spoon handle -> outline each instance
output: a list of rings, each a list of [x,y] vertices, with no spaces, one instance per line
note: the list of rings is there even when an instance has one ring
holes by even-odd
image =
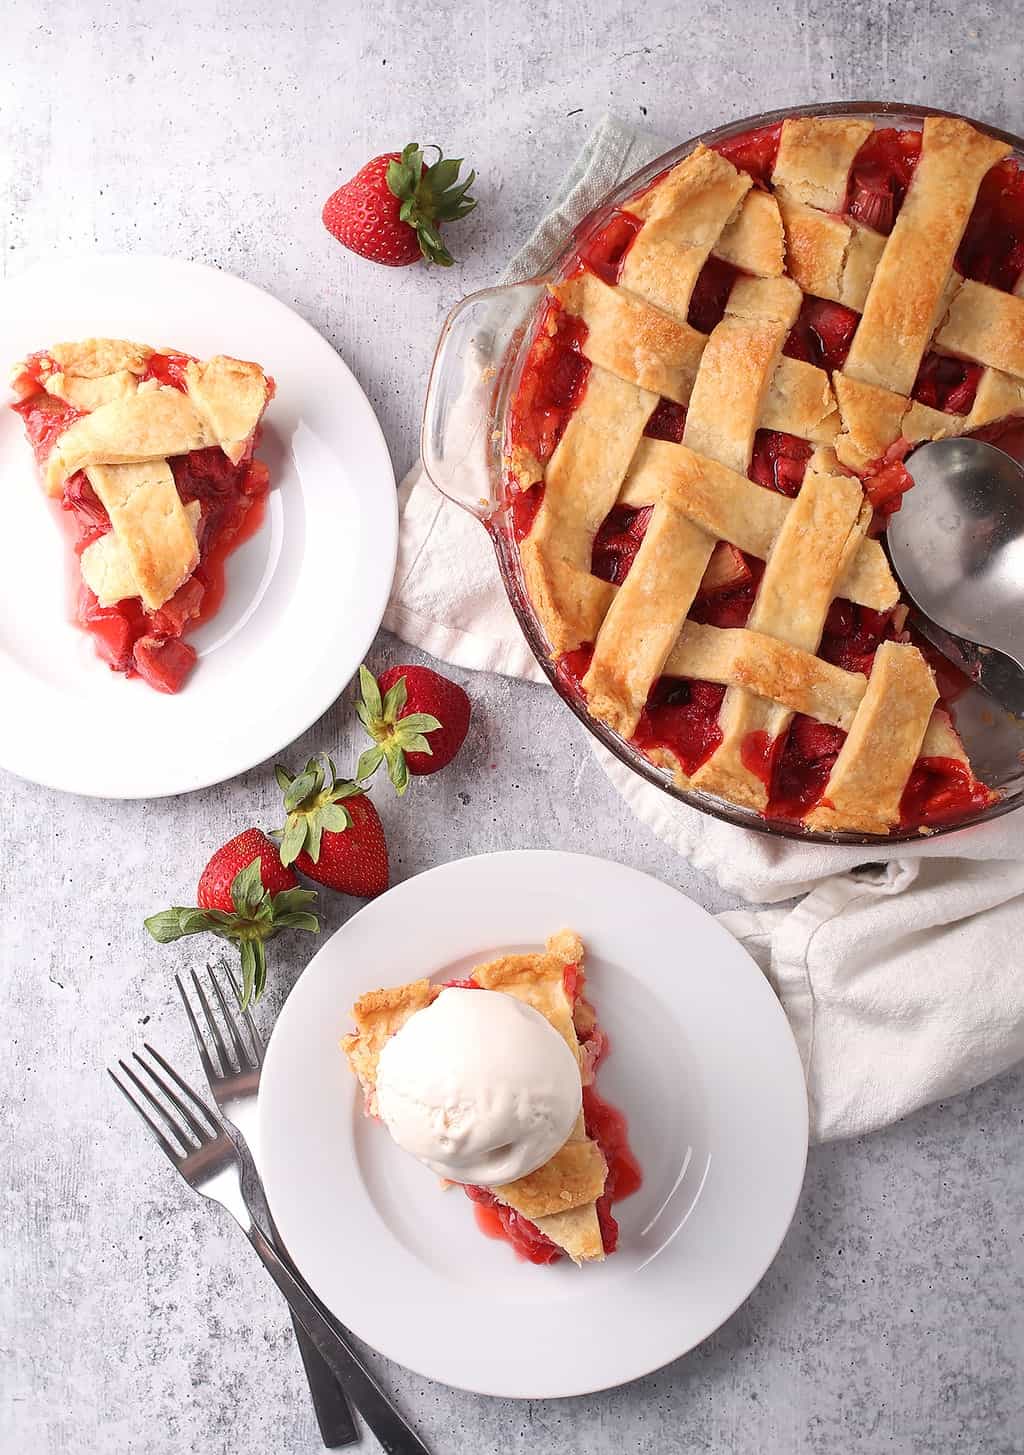
[[[910,623],[962,672],[1008,713],[1019,720],[1024,720],[1024,670],[1011,658],[995,649],[970,642],[945,630],[919,612],[915,610],[910,613]]]

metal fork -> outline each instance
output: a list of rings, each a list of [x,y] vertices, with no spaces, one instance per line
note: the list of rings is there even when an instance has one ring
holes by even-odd
[[[297,1270],[285,1260],[252,1217],[242,1191],[242,1156],[215,1114],[156,1049],[147,1043],[143,1045],[155,1067],[136,1052],[132,1054],[147,1081],[122,1059],[117,1064],[137,1095],[110,1069],[108,1074],[142,1120],[174,1167],[194,1190],[220,1204],[235,1218],[334,1375],[358,1409],[388,1455],[429,1455],[428,1451],[377,1384],[372,1375],[330,1321],[330,1315]]]
[[[190,973],[197,999],[210,1032],[215,1054],[211,1057],[180,975],[174,978],[189,1021],[209,1088],[223,1120],[240,1135],[243,1153],[247,1149],[259,1169],[257,1096],[264,1052],[262,1040],[248,1009],[240,1013],[247,1036],[243,1036],[238,1013],[229,1012],[228,1000],[212,967],[207,971],[233,1047],[236,1066],[232,1064],[218,1026],[194,968]],[[328,1450],[357,1443],[360,1437],[344,1393],[294,1313],[293,1325],[323,1442]],[[225,968],[236,1002],[241,1003],[241,989],[229,966]],[[276,1244],[279,1240],[271,1220],[270,1229]]]

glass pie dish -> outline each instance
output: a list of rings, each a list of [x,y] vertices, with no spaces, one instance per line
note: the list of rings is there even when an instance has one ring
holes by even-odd
[[[926,117],[940,118],[951,114],[916,107],[878,103],[838,103],[773,112],[735,122],[688,141],[653,161],[646,167],[622,183],[611,193],[581,222],[556,255],[547,261],[542,273],[526,282],[487,290],[464,300],[450,314],[440,338],[428,387],[422,437],[422,456],[428,475],[441,492],[475,516],[487,530],[495,550],[500,574],[510,601],[532,651],[554,687],[567,705],[604,746],[619,760],[650,783],[682,802],[739,826],[759,831],[812,842],[859,844],[889,844],[917,840],[922,831],[935,835],[951,832],[998,816],[1024,802],[1024,726],[995,707],[992,700],[964,681],[959,684],[956,693],[941,691],[938,709],[948,709],[954,695],[956,699],[955,712],[956,728],[969,757],[975,783],[981,790],[972,796],[948,797],[945,811],[920,813],[914,821],[892,827],[889,832],[879,833],[824,826],[820,823],[821,817],[828,819],[829,814],[812,814],[820,819],[817,827],[808,827],[796,818],[767,810],[763,812],[697,787],[686,781],[686,773],[673,774],[657,764],[637,743],[639,733],[632,728],[619,733],[606,721],[588,709],[587,692],[581,689],[580,679],[584,676],[590,661],[589,655],[581,667],[573,660],[582,654],[562,647],[554,651],[549,627],[545,626],[535,606],[525,581],[520,553],[520,542],[529,534],[532,518],[529,513],[512,509],[523,504],[522,473],[517,483],[513,478],[510,462],[515,453],[514,444],[518,443],[516,411],[522,412],[521,400],[531,384],[529,371],[538,367],[531,359],[536,356],[537,343],[544,341],[542,332],[553,336],[549,299],[549,285],[554,284],[559,290],[559,306],[566,296],[573,281],[579,282],[582,272],[589,281],[592,273],[597,275],[596,291],[600,294],[618,294],[619,301],[614,306],[620,310],[633,309],[637,314],[637,328],[645,328],[652,315],[650,309],[640,302],[631,294],[622,295],[607,283],[617,281],[617,273],[601,283],[599,267],[591,261],[598,256],[604,264],[608,257],[608,238],[615,238],[617,231],[626,233],[626,239],[613,259],[613,265],[621,268],[621,262],[615,262],[627,252],[633,238],[642,224],[635,215],[644,208],[641,198],[654,182],[691,155],[699,146],[720,149],[746,171],[756,173],[755,168],[737,160],[740,150],[758,145],[758,139],[770,135],[772,127],[778,129],[787,118],[843,118],[837,126],[849,125],[850,129],[865,128],[865,123],[885,129],[887,135],[897,136],[910,160],[907,166],[908,179],[912,172],[921,147],[912,134],[919,133]],[[983,360],[977,364],[963,363],[961,359],[975,357],[969,353],[953,359],[951,369],[945,369],[946,358],[933,354],[930,345],[914,386],[912,413],[916,411],[932,420],[948,421],[950,415],[958,415],[958,428],[949,427],[948,433],[963,433],[973,427],[966,424],[967,412],[972,410],[972,401],[987,362]],[[887,664],[895,661],[901,651],[916,656],[911,646],[899,648],[887,644],[911,640],[905,628],[905,613],[894,620],[895,613],[867,609],[875,604],[868,596],[857,596],[854,601],[865,601],[865,609],[838,599],[848,594],[838,590],[838,577],[832,577],[837,588],[832,592],[833,606],[848,607],[856,613],[854,627],[832,624],[832,614],[825,628],[827,645],[829,641],[828,633],[845,633],[861,640],[862,660],[869,664],[861,666],[852,655],[852,644],[846,656],[828,656],[823,645],[821,651],[825,661],[846,669],[846,679],[859,672],[870,673],[874,652],[878,649],[881,663],[881,648],[885,647]],[[645,511],[630,508],[629,498],[627,493],[623,498],[625,502],[625,522],[618,533],[627,533],[636,517],[640,515],[637,545],[615,541],[608,550],[602,545],[603,557],[598,561],[598,547],[608,538],[602,535],[608,522],[600,527],[594,543],[594,564],[584,567],[599,579],[597,585],[610,596],[614,594],[601,583],[609,583],[618,591],[636,556],[650,517],[650,508]],[[786,458],[787,442],[794,438],[786,433],[773,435],[767,442],[775,451],[769,461],[774,477],[774,484],[762,478],[768,467],[763,459],[758,473],[758,457],[756,447],[748,478],[758,486],[767,483],[772,494],[773,514],[786,513],[776,495],[787,495],[792,499],[801,489],[800,478],[811,450],[810,445],[804,446],[799,442],[814,438],[809,432],[801,434],[795,442],[806,452],[800,456],[799,473],[795,483],[784,478],[792,463]],[[644,435],[657,440],[679,442],[682,434],[671,432],[675,427],[672,417],[673,409],[678,412],[680,432],[685,421],[696,416],[697,386],[693,385],[693,397],[686,406],[687,396],[672,396],[667,389],[644,383],[644,388],[652,388],[663,396],[660,403],[648,420]],[[726,276],[725,289],[719,311],[707,314],[708,322],[698,322],[691,303],[690,319],[701,331],[697,336],[703,345],[707,340],[702,336],[716,331],[730,290],[738,280],[756,282],[740,264],[735,268],[725,264]],[[865,230],[857,220],[849,224],[861,239],[867,233],[880,252],[885,249],[886,235],[893,227],[893,213],[883,220],[869,214],[865,217],[849,202],[845,220],[860,218],[871,225]],[[966,294],[971,288],[990,296],[995,295],[997,286],[1004,288],[1003,299],[1009,292],[1010,286],[982,268],[980,272],[964,271],[953,280]],[[1002,216],[996,215],[994,222],[983,216],[984,229],[983,238],[998,234],[1000,247],[1011,250],[1015,261],[1017,251],[1024,249],[1024,212],[1022,212],[1021,232],[1007,233],[1008,225]],[[1009,149],[1009,163],[1024,163],[1024,141],[978,123],[969,123],[982,135],[973,139],[985,147],[993,145],[982,138],[994,138]],[[671,687],[676,678],[683,679],[683,690],[680,699],[686,705],[691,701],[686,689],[693,689],[694,683],[686,678],[699,679],[705,674],[674,671],[667,662],[662,669],[668,676],[661,676],[654,682],[644,715],[655,704],[655,690],[666,682]],[[790,357],[807,359],[809,363],[821,364],[821,370],[811,370],[823,377],[822,370],[845,369],[843,353],[839,362],[792,352],[790,345],[801,327],[800,320],[786,325],[792,329],[784,350]],[[764,733],[747,735],[752,742],[755,737],[764,739],[764,745],[756,744],[766,760],[777,748],[780,753],[789,736],[788,728],[776,738],[766,737]],[[751,555],[766,560],[768,552],[743,547],[752,554],[744,555],[738,548],[744,543],[734,535],[726,537],[720,534],[720,539],[733,541],[733,545],[724,548],[733,552],[741,571],[745,560],[750,566]],[[1010,411],[1014,417],[1014,437],[1011,443],[1002,434],[996,442],[1018,454],[1017,444],[1024,436],[1018,407]],[[844,732],[839,732],[840,718],[821,716],[821,722],[838,724],[836,728],[823,728],[824,734],[832,732],[837,744],[832,754],[829,766],[834,766],[839,747],[848,734],[849,723]],[[857,330],[857,315],[865,307],[863,301],[853,305],[854,312],[832,303],[820,305],[834,314],[853,320],[852,329]],[[695,621],[710,621],[715,626],[745,626],[746,618],[731,620],[726,614],[694,616]],[[921,744],[918,766],[946,763],[946,756],[932,758]],[[832,804],[822,794],[825,778],[817,789],[818,798],[808,798],[800,811],[801,816],[808,806],[819,801],[831,810]],[[884,511],[880,513],[878,500],[867,490],[868,498],[875,507],[875,519],[871,533],[876,535],[880,520],[884,525]],[[767,425],[763,419],[758,428],[758,441],[773,430],[787,430],[787,425]],[[866,543],[877,557],[879,569],[887,573],[880,546],[873,540]],[[746,611],[756,596],[758,575],[748,573],[748,580],[752,580],[748,593]],[[817,288],[810,289],[804,282],[804,303],[820,304]],[[823,211],[814,214],[819,224],[825,220],[838,227],[837,214]],[[874,641],[868,642],[864,634],[869,619],[879,623]],[[893,460],[893,467],[897,472],[902,470],[902,459],[909,447],[904,439],[902,453]],[[685,324],[677,324],[675,336],[676,340],[685,333],[694,336],[694,329]],[[774,795],[775,768],[768,765],[765,780]],[[903,406],[911,406],[911,390],[909,381],[898,390],[907,396]],[[749,770],[763,776],[760,770],[747,762],[747,739],[743,741],[744,763]],[[908,427],[901,432],[911,439],[934,438],[938,435],[912,434]],[[569,418],[578,406],[578,398],[562,411]],[[717,728],[717,713],[724,685],[711,711]],[[968,229],[964,249],[982,224],[973,224],[974,230]],[[910,182],[906,179],[895,206],[897,211]],[[820,765],[798,759],[797,766],[802,770]],[[654,310],[659,326],[670,322],[664,314]],[[744,634],[765,644],[765,636],[752,631]],[[663,405],[666,411],[663,433],[661,423],[655,424]],[[586,390],[586,377],[592,363],[584,364],[582,392]],[[880,463],[868,472],[876,479],[881,478]],[[859,676],[860,692],[866,703],[867,695],[864,689],[865,677]],[[935,378],[929,376],[926,366],[937,361],[940,367],[931,371]],[[596,345],[590,340],[587,358],[592,359]],[[648,452],[665,449],[664,445],[646,446]],[[943,800],[941,791],[929,802],[939,804]],[[739,479],[734,475],[724,483],[731,487]],[[743,478],[737,482],[749,493],[750,487]],[[700,282],[692,292],[694,303],[700,291]],[[727,683],[728,678],[710,678],[711,682]],[[673,405],[672,399],[682,397],[683,406]],[[760,490],[754,489],[760,505],[764,503]],[[1016,190],[1019,179],[1014,171],[1012,186]],[[840,474],[849,478],[850,469],[840,468]],[[986,792],[984,785],[996,792],[997,798]],[[583,340],[588,338],[588,331],[585,325],[582,331]],[[598,300],[603,308],[608,300],[603,296]],[[848,483],[848,479],[836,481],[837,487]],[[791,290],[794,284],[780,278],[779,283],[785,282]],[[953,398],[956,389],[968,391]],[[793,722],[799,722],[802,709],[796,708],[798,716]],[[849,571],[843,580],[852,579],[854,572]],[[857,565],[859,561],[849,558],[847,564]],[[564,431],[566,425],[563,418],[558,427]],[[815,344],[822,342],[815,329]],[[804,723],[816,726],[811,719],[803,719]],[[825,202],[816,202],[815,207],[826,207]],[[771,636],[770,628],[766,626],[761,630]],[[813,464],[806,464],[808,478]],[[820,296],[840,298],[838,293]],[[830,794],[833,779],[829,778],[828,789]],[[716,261],[704,253],[708,263]],[[544,486],[540,485],[541,494],[539,499],[543,499]],[[563,329],[564,319],[555,326]],[[862,474],[860,466],[855,466],[857,474]],[[750,626],[755,627],[755,619],[751,617]],[[1012,308],[1017,309],[1020,305],[1013,301]],[[914,379],[915,364],[909,378]],[[962,279],[977,280],[964,284]],[[654,759],[665,755],[655,752]],[[632,352],[637,357],[641,351],[637,349]],[[697,686],[711,685],[698,681]],[[870,133],[876,139],[880,132]],[[901,430],[897,427],[895,434],[900,436]],[[877,253],[872,266],[877,266]],[[991,282],[993,287],[980,287]],[[778,147],[777,134],[773,146]],[[601,378],[609,377],[601,370]],[[693,693],[695,708],[699,706]],[[714,283],[714,277],[709,277],[707,281]],[[584,310],[572,309],[570,314]],[[950,779],[951,787],[955,782],[955,777]],[[1020,194],[1024,200],[1024,185]],[[635,210],[632,214],[629,210],[630,204]],[[1012,219],[1016,228],[1016,213]],[[891,600],[895,601],[895,586]],[[643,705],[642,697],[636,708]],[[940,333],[938,343],[944,342]],[[801,745],[795,752],[804,751]],[[682,445],[690,443],[687,437]],[[619,507],[613,507],[613,516]],[[524,526],[523,515],[528,516]],[[926,707],[925,720],[930,709]],[[827,338],[824,346],[827,354]]]

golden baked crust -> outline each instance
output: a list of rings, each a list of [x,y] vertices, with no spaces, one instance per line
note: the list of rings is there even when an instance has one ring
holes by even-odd
[[[139,560],[126,537],[113,529],[86,547],[79,558],[82,578],[96,597],[101,607],[107,607],[127,598],[142,597],[147,605],[155,599],[157,606],[164,604],[158,599],[162,590],[152,574],[147,575],[145,595],[138,573],[138,569],[147,570],[147,562]],[[183,532],[175,531],[181,540],[181,566],[177,569],[165,559],[161,564],[161,573],[167,578],[163,588],[167,593],[166,600],[178,587],[170,584],[176,575],[180,586],[194,567],[187,563],[197,558],[196,538],[201,512],[200,502],[194,501],[184,505],[184,513],[192,534],[191,546]],[[154,469],[154,465],[107,467],[110,472],[143,472]],[[161,468],[161,462],[156,462],[156,469]]]
[[[585,326],[571,335],[591,366],[547,464],[532,456],[518,478],[524,489],[543,482],[532,526],[519,547],[525,586],[554,658],[585,648],[591,653],[581,681],[588,712],[628,740],[636,734],[652,690],[664,674],[725,684],[718,720],[721,742],[686,782],[763,813],[768,807],[768,764],[750,744],[778,745],[794,712],[805,713],[850,734],[835,769],[835,789],[805,821],[809,826],[886,833],[900,822],[897,764],[905,785],[913,766],[904,748],[885,756],[885,723],[920,746],[934,718],[930,669],[915,646],[878,654],[870,679],[817,658],[831,603],[838,598],[880,613],[894,610],[900,595],[879,541],[868,537],[873,508],[861,482],[902,459],[910,445],[963,433],[1024,411],[1024,277],[1012,292],[959,276],[953,265],[983,178],[1009,148],[960,119],[926,118],[919,158],[888,236],[846,210],[852,167],[874,124],[858,117],[812,117],[784,121],[769,188],[757,187],[727,156],[700,146],[623,207],[638,223],[612,283],[583,266],[550,289],[561,310]],[[719,630],[689,619],[703,592],[727,587],[730,559],[724,547],[766,563],[746,626]],[[912,398],[922,361],[930,350],[982,366],[970,414],[950,414]],[[835,328],[850,328],[845,364],[831,373],[783,352],[802,306],[809,305],[805,335],[816,329],[818,300],[831,300],[861,317],[831,316]],[[814,449],[795,500],[748,478],[759,430],[804,440]],[[594,549],[606,521],[618,533],[617,507],[646,511],[625,574],[606,581]],[[712,256],[734,264],[740,275],[709,271],[709,288],[722,287],[725,311],[707,336],[690,322],[698,277]],[[874,811],[863,804],[873,770],[880,790]],[[654,746],[649,755],[683,773],[668,749]],[[681,423],[681,445],[660,437],[671,420]],[[547,338],[557,336],[557,314],[547,313]]]
[[[59,438],[46,465],[46,483],[49,494],[59,493],[66,479],[79,470],[94,465],[119,465],[164,460],[215,444],[215,437],[188,397],[175,388],[158,385],[151,389],[146,387],[128,396],[106,404],[76,421]]]
[[[491,1190],[496,1197],[532,1222],[578,1263],[605,1257],[595,1203],[606,1187],[607,1165],[598,1145],[587,1138],[582,1112],[567,1143],[544,1166],[525,1177]],[[582,966],[584,950],[580,937],[570,930],[561,930],[547,941],[546,952],[503,956],[474,968],[471,978],[484,989],[511,994],[533,1006],[557,1029],[579,1059],[579,1044],[573,1017],[573,1005],[565,989],[566,967]],[[434,1000],[441,988],[424,978],[401,986],[367,992],[355,1004],[351,1014],[357,1030],[343,1037],[340,1044],[362,1086],[367,1113],[376,1115],[376,1069],[381,1049],[411,1016]],[[582,1002],[591,1029],[592,1010]]]
[[[235,464],[241,459],[266,407],[269,395],[268,381],[259,365],[219,355],[204,363],[191,360],[185,371],[188,396],[205,422],[213,438]]]
[[[89,338],[84,340],[54,344],[48,352],[59,370],[69,377],[97,379],[125,371],[138,375],[144,374],[153,351],[149,346],[119,339]]]
[[[376,1092],[376,1071],[380,1052],[386,1043],[416,1011],[424,1008],[436,998],[439,989],[424,978],[401,986],[367,992],[355,1002],[350,1014],[357,1030],[342,1037],[341,1046],[363,1088],[368,1113],[377,1115]]]

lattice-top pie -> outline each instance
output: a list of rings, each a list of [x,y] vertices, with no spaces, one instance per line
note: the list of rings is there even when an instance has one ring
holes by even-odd
[[[252,459],[262,416],[273,394],[273,383],[258,365],[219,355],[204,362],[186,354],[115,339],[85,339],[31,355],[13,367],[14,405],[36,454],[47,493],[60,501],[72,524],[81,580],[74,617],[93,637],[97,652],[116,671],[140,676],[159,691],[176,692],[195,661],[195,650],[181,639],[188,627],[211,616],[221,602],[224,559],[244,534],[257,526],[270,479],[265,465]]]
[[[499,991],[520,999],[539,1011],[566,1041],[578,1059],[582,1084],[582,1112],[567,1142],[546,1164],[514,1182],[491,1188],[464,1186],[464,1191],[476,1203],[477,1219],[485,1233],[507,1239],[520,1255],[535,1263],[551,1263],[566,1252],[576,1263],[602,1259],[617,1247],[618,1227],[611,1210],[612,1203],[631,1194],[640,1184],[640,1171],[629,1149],[624,1117],[597,1095],[593,1078],[608,1045],[584,992],[583,946],[578,936],[566,929],[551,937],[544,953],[509,955],[476,967],[468,979],[449,983],[486,992]],[[424,979],[362,995],[351,1011],[356,1030],[342,1039],[342,1047],[362,1086],[367,1115],[377,1116],[377,1067],[382,1048],[412,1017],[432,1004],[444,987]]]
[[[1012,417],[1024,414],[1024,178],[1003,144],[957,118],[931,117],[916,131],[875,130],[870,120],[811,116],[695,150],[592,232],[568,274],[552,285],[512,405],[508,442],[513,521],[526,589],[561,671],[585,695],[588,711],[689,785],[773,817],[801,820],[812,828],[880,833],[957,819],[996,797],[972,772],[948,710],[956,678],[912,636],[879,536],[911,480],[902,462],[918,442],[977,431],[998,442]]]

